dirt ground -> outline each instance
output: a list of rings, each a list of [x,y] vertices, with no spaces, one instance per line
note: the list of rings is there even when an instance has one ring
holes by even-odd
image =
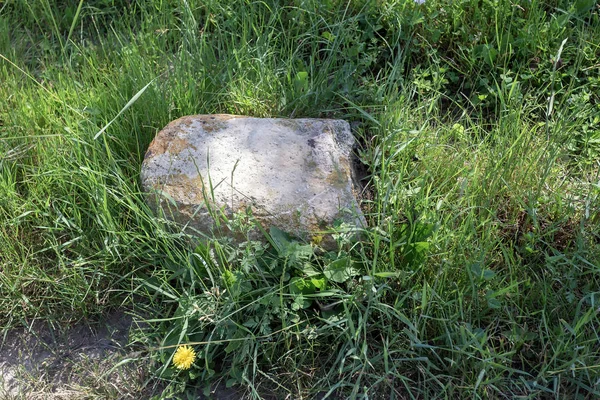
[[[52,328],[43,323],[35,323],[27,329],[23,328],[10,330],[0,335],[0,400],[69,400],[92,399],[162,399],[161,393],[165,383],[150,377],[151,362],[143,346],[132,344],[135,334],[146,327],[125,311],[115,311],[96,321],[84,321],[68,329]],[[223,400],[239,400],[247,398],[243,390],[228,388],[220,384],[213,388],[210,399]],[[195,398],[206,399],[199,389]]]
[[[115,311],[101,320],[78,324],[66,330],[52,328],[45,324],[34,324],[28,329],[23,328],[7,331],[0,339],[0,400],[33,399],[100,399],[151,398],[155,389],[146,374],[148,361],[139,350],[128,345],[131,331],[139,327],[132,317],[123,311]]]

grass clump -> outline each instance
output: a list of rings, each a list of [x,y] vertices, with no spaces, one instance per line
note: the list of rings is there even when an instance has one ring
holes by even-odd
[[[600,124],[599,72],[600,14],[595,2],[533,1],[525,3],[431,0],[421,4],[410,1],[151,1],[30,2],[15,0],[0,6],[0,300],[5,329],[37,319],[64,326],[123,305],[135,305],[156,316],[144,338],[166,388],[162,396],[204,389],[217,382],[241,388],[252,398],[266,395],[343,398],[474,397],[485,398],[594,397],[599,395],[598,312],[600,249],[598,168]],[[268,245],[249,241],[238,247],[216,238],[192,248],[185,234],[151,212],[139,191],[139,171],[145,150],[156,132],[178,116],[205,113],[228,113],[267,117],[333,117],[351,120],[360,143],[357,154],[369,171],[369,194],[362,204],[370,226],[357,241],[339,235],[340,251],[323,252],[316,243],[299,243],[276,229],[266,232]],[[197,357],[187,370],[173,368],[172,356],[179,345],[192,345]],[[241,215],[235,227],[243,232],[252,221]]]

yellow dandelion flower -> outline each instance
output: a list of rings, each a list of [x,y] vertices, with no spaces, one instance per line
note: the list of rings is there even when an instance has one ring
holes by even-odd
[[[187,345],[178,347],[173,357],[173,363],[176,368],[183,370],[189,369],[196,358],[196,354],[192,347]]]

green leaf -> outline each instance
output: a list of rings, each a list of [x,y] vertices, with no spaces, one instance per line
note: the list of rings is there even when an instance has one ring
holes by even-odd
[[[473,54],[478,58],[482,59],[490,66],[494,66],[498,53],[496,49],[487,44],[483,44],[473,47]]]
[[[300,294],[295,297],[293,302],[291,306],[292,310],[296,311],[307,308],[312,304],[311,300],[307,299],[301,294]]]
[[[235,340],[231,342],[225,347],[225,353],[229,354],[230,353],[235,350],[236,350],[242,345],[242,341],[240,340]]]
[[[236,350],[243,344],[243,340],[233,340],[228,343],[224,351],[228,354]],[[245,336],[245,332],[241,329],[237,329],[235,333],[232,338],[233,339],[240,339],[244,337]]]
[[[400,272],[395,272],[385,271],[383,272],[377,272],[373,274],[377,277],[384,278],[396,278],[402,276],[402,273]]]
[[[275,247],[279,254],[283,255],[289,246],[291,245],[292,241],[291,237],[285,232],[276,227],[272,226],[269,231],[270,236]]]
[[[294,80],[294,87],[296,92],[299,93],[305,93],[307,92],[309,87],[308,76],[308,72],[304,71],[301,71],[296,74],[296,76]]]
[[[478,263],[471,265],[471,270],[474,275],[476,278],[481,279],[488,281],[492,280],[496,275],[496,274],[493,270],[487,269],[482,269],[481,265]]]
[[[321,291],[326,289],[326,279],[324,278],[310,278],[310,281],[313,286],[317,289]]]
[[[576,12],[580,15],[588,12],[593,8],[596,3],[596,0],[577,0],[574,5]]]
[[[483,279],[488,281],[492,279],[496,276],[496,273],[493,271],[489,269],[485,269],[483,272]]]
[[[358,270],[352,267],[352,261],[348,257],[344,257],[334,261],[327,265],[324,270],[324,274],[326,278],[332,281],[339,283],[345,282],[349,280],[353,277],[359,274]]]
[[[429,248],[431,243],[422,241],[423,242],[417,242],[413,244],[412,243],[413,251],[415,251],[417,255],[421,255],[426,252]]]
[[[314,265],[309,262],[305,262],[302,267],[301,269],[303,274],[309,277],[311,277],[321,275],[321,272],[316,269]]]
[[[296,259],[304,259],[302,260],[308,259],[314,254],[314,250],[312,246],[308,245],[301,245],[294,241],[288,248],[290,257]]]
[[[330,32],[328,31],[324,31],[321,35],[321,36],[329,41],[333,41],[335,40],[335,36]]]
[[[290,280],[290,292],[293,294],[315,294],[316,288],[311,279],[307,279],[295,277]]]
[[[494,298],[490,298],[489,300],[488,298],[488,307],[492,309],[497,309],[501,308],[501,303],[498,299]]]
[[[497,309],[501,308],[501,301],[495,297],[499,294],[493,290],[489,290],[486,294],[487,301],[488,305],[489,308],[493,309]]]
[[[243,373],[240,369],[235,366],[232,366],[231,370],[230,368],[229,374],[231,377],[227,382],[228,387],[232,387],[228,385],[231,385],[238,384],[242,382],[243,382]]]

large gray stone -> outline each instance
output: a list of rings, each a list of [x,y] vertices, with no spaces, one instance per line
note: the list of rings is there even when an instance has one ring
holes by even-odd
[[[216,234],[214,215],[219,214],[231,218],[235,212],[251,210],[253,216],[267,231],[272,225],[304,240],[328,230],[337,222],[344,222],[354,227],[364,226],[365,222],[356,198],[351,160],[354,140],[348,123],[341,120],[319,119],[266,119],[227,115],[199,115],[183,117],[172,122],[159,132],[149,147],[142,166],[141,181],[151,207],[163,210],[168,218],[208,235]],[[324,234],[326,247],[332,247],[331,236]]]

